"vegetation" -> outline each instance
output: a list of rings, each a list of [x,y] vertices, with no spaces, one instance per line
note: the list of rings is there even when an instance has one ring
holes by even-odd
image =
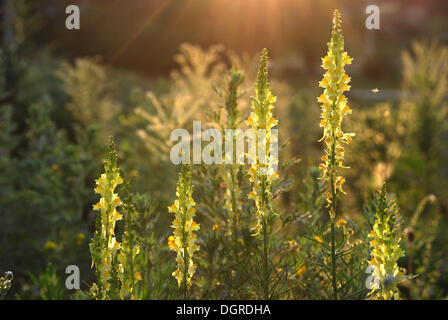
[[[4,244],[0,249],[0,299],[225,299],[442,299],[448,296],[446,252],[448,196],[447,145],[448,50],[442,43],[415,42],[411,51],[403,52],[403,79],[400,99],[364,107],[358,100],[347,98],[351,80],[345,70],[354,61],[345,50],[341,14],[336,9],[327,53],[322,60],[323,79],[309,87],[297,88],[295,83],[276,78],[270,68],[267,49],[263,49],[259,58],[232,52],[217,44],[207,49],[184,43],[175,58],[179,65],[169,78],[152,81],[109,67],[92,58],[79,58],[72,62],[47,52],[31,57],[25,46],[6,46],[1,57],[21,57],[20,64],[4,58],[0,67],[0,238]],[[238,130],[231,140],[235,142],[245,129],[256,129],[257,149],[265,145],[266,154],[256,154],[252,163],[239,164],[233,148],[232,164],[172,164],[169,159],[171,131],[180,127],[190,131],[193,120],[201,120],[205,128],[217,128],[226,138],[226,129]],[[81,288],[72,292],[64,287],[65,267],[74,264],[80,268]],[[279,146],[277,162],[273,145]],[[48,68],[38,67],[46,61]]]

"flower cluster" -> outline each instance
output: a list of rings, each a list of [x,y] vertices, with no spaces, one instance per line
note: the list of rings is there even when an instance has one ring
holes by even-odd
[[[7,272],[6,271],[4,277],[0,277],[0,300],[4,299],[11,286],[13,278],[13,273],[10,271]]]
[[[400,240],[398,233],[398,229],[400,218],[396,203],[388,204],[386,196],[386,184],[383,184],[382,190],[376,200],[376,211],[375,215],[376,219],[373,229],[369,234],[371,253],[371,259],[369,263],[373,271],[373,279],[378,282],[379,286],[373,287],[371,294],[381,299],[399,299],[399,293],[396,285],[404,276],[397,264],[398,259],[405,255],[399,244]]]
[[[196,242],[196,236],[195,231],[199,230],[199,225],[193,219],[195,215],[195,203],[192,197],[193,189],[191,182],[191,166],[187,164],[183,164],[179,177],[176,194],[177,198],[174,203],[168,208],[170,213],[175,213],[175,218],[172,225],[174,229],[173,235],[174,239],[170,237],[168,243],[171,249],[177,252],[177,270],[173,271],[173,276],[177,279],[179,287],[183,287],[185,290],[191,286],[191,280],[196,268],[192,258],[194,253],[200,249]]]
[[[92,259],[92,263],[96,268],[98,283],[93,285],[91,289],[92,295],[99,299],[117,298],[118,286],[118,275],[121,271],[121,267],[118,263],[117,258],[117,253],[120,248],[120,244],[115,237],[115,226],[117,221],[122,219],[122,215],[117,211],[117,207],[123,204],[115,190],[118,185],[123,183],[123,179],[120,176],[117,166],[117,155],[115,149],[115,145],[111,137],[109,148],[109,155],[104,166],[105,172],[96,181],[95,193],[100,194],[101,198],[97,204],[93,206],[94,210],[99,211],[96,222],[96,230],[90,246]]]
[[[337,191],[344,193],[342,186],[345,180],[342,176],[337,176],[337,167],[343,167],[344,157],[344,150],[343,143],[350,144],[352,140],[353,133],[343,133],[341,126],[344,117],[352,112],[343,93],[349,90],[350,77],[345,73],[344,68],[346,64],[351,64],[352,60],[344,50],[344,39],[342,35],[341,24],[341,15],[336,9],[334,13],[331,41],[328,45],[328,53],[322,60],[322,66],[326,71],[323,78],[318,85],[325,89],[322,95],[318,98],[318,102],[322,104],[322,108],[320,125],[324,131],[322,139],[325,143],[325,155],[322,157],[323,163],[319,165],[322,172],[322,179],[326,179],[330,182],[332,191],[327,193],[327,199],[329,208]],[[333,219],[335,214],[331,207],[330,215]]]
[[[257,151],[256,158],[249,169],[250,181],[253,185],[253,190],[249,193],[249,198],[255,200],[257,211],[257,224],[255,228],[257,234],[260,232],[263,218],[268,216],[272,212],[272,184],[274,180],[278,178],[275,167],[278,161],[271,153],[271,145],[277,142],[277,136],[272,134],[272,129],[276,126],[278,122],[273,116],[271,111],[274,107],[274,102],[276,102],[276,98],[270,91],[267,73],[267,50],[263,49],[255,87],[255,97],[252,97],[252,110],[246,123],[255,131]],[[265,145],[265,150],[264,155],[260,154],[259,147]],[[260,135],[260,129],[264,131],[264,136]]]

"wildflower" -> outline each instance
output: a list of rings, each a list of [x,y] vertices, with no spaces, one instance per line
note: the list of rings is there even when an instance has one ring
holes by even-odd
[[[371,290],[370,294],[380,299],[399,299],[399,292],[396,285],[403,279],[403,273],[400,269],[397,264],[398,259],[405,255],[399,244],[401,239],[398,234],[398,229],[400,218],[396,203],[389,204],[386,195],[386,184],[384,183],[379,195],[376,200],[376,212],[375,214],[376,220],[372,230],[369,234],[371,254],[372,259],[369,261],[369,265],[373,267],[374,272],[373,275],[380,282],[380,288]]]
[[[316,241],[320,244],[321,244],[325,243],[323,241],[319,236],[316,235],[313,237],[315,241]]]
[[[254,229],[258,235],[262,228],[263,220],[267,218],[273,212],[272,207],[272,185],[274,180],[278,177],[274,172],[273,167],[276,165],[270,151],[271,145],[276,137],[271,134],[271,130],[277,125],[277,121],[273,116],[271,111],[274,107],[274,102],[276,102],[276,97],[270,92],[267,74],[267,50],[263,49],[260,64],[258,71],[257,82],[255,86],[255,97],[252,97],[252,111],[248,120],[246,121],[256,133],[257,146],[260,142],[257,130],[264,129],[266,134],[265,140],[266,146],[265,158],[261,159],[258,153],[256,159],[248,171],[250,176],[249,180],[253,185],[253,189],[250,194],[250,198],[254,199],[256,206],[257,224]]]
[[[322,172],[320,179],[326,180],[329,185],[329,190],[326,194],[327,207],[329,211],[331,231],[330,253],[329,256],[331,263],[331,277],[334,299],[338,299],[337,260],[338,258],[335,234],[336,202],[338,192],[345,193],[342,187],[345,181],[344,177],[338,175],[338,168],[345,168],[344,163],[345,150],[342,144],[348,144],[352,142],[352,137],[355,133],[344,133],[341,126],[344,116],[353,113],[347,103],[347,99],[343,93],[349,90],[350,77],[345,73],[344,68],[346,64],[351,64],[352,59],[344,50],[344,39],[342,34],[341,21],[341,17],[339,11],[335,9],[333,17],[333,26],[331,36],[331,40],[328,44],[328,53],[322,60],[322,67],[325,71],[323,78],[318,85],[325,90],[316,100],[321,104],[321,118],[320,125],[323,129],[323,135],[320,141],[324,141],[325,147],[325,153],[322,157],[323,162],[318,166]]]
[[[173,237],[172,235],[168,237],[168,246],[174,249],[175,249],[175,240],[174,235]]]
[[[193,189],[191,182],[191,166],[183,163],[180,174],[176,192],[177,198],[174,203],[168,208],[169,212],[176,214],[172,226],[174,230],[173,234],[174,240],[171,244],[170,248],[177,252],[177,270],[173,271],[173,276],[177,279],[179,287],[183,286],[184,292],[186,296],[187,289],[191,286],[191,279],[195,272],[196,266],[193,261],[193,254],[200,249],[196,244],[196,236],[194,232],[200,228],[198,224],[193,219],[195,215],[195,203],[192,197]]]
[[[322,158],[323,162],[319,166],[322,171],[321,179],[329,180],[331,193],[327,193],[327,202],[330,212],[331,219],[335,217],[334,206],[332,204],[338,191],[345,193],[342,188],[346,178],[340,176],[336,176],[338,167],[345,168],[343,164],[345,151],[343,144],[348,144],[352,142],[353,133],[343,133],[341,126],[344,117],[352,112],[343,93],[349,90],[350,77],[344,71],[345,65],[351,64],[352,60],[344,50],[344,41],[341,29],[341,18],[339,13],[336,9],[334,13],[331,41],[328,45],[328,53],[322,60],[322,66],[326,71],[322,80],[318,85],[325,90],[317,100],[322,104],[322,109],[320,126],[322,127],[324,132],[321,141],[325,141],[325,154]]]
[[[296,276],[299,277],[303,275],[306,271],[307,269],[305,265],[301,265],[297,272],[296,271]]]
[[[53,241],[47,241],[44,245],[44,249],[48,250],[52,250],[56,248],[57,246],[55,242]]]
[[[219,229],[220,229],[218,224],[216,224],[212,226],[212,230],[215,231],[219,231]]]
[[[117,212],[117,209],[122,203],[115,189],[118,185],[123,183],[123,179],[120,176],[117,166],[117,156],[114,143],[111,136],[109,147],[109,154],[104,166],[105,171],[96,181],[96,185],[95,192],[101,196],[99,202],[93,206],[93,210],[101,212],[97,215],[96,226],[96,230],[90,246],[90,250],[92,257],[92,266],[96,266],[97,279],[98,283],[91,288],[91,294],[98,299],[105,299],[116,298],[118,294],[118,277],[117,272],[120,268],[117,261],[117,254],[121,244],[115,240],[115,226],[117,221],[122,219],[122,215]]]
[[[347,225],[347,221],[344,219],[342,218],[340,219],[336,222],[336,226],[340,228],[341,227]]]
[[[257,149],[256,156],[248,171],[249,175],[249,180],[252,184],[252,190],[248,196],[255,201],[257,222],[254,228],[254,236],[260,235],[263,243],[262,258],[262,279],[266,279],[263,289],[262,295],[266,300],[270,295],[270,286],[267,280],[271,277],[272,271],[268,260],[270,252],[270,241],[272,230],[272,223],[275,216],[272,205],[273,199],[273,183],[279,176],[276,174],[278,162],[274,154],[275,150],[271,150],[271,146],[277,144],[276,129],[272,129],[277,125],[277,120],[273,117],[272,110],[276,101],[276,97],[270,91],[267,73],[267,50],[263,49],[258,70],[257,81],[255,87],[255,97],[252,97],[252,110],[248,119],[246,122],[254,132]],[[259,149],[263,147],[264,155]],[[264,135],[259,134],[264,131]]]

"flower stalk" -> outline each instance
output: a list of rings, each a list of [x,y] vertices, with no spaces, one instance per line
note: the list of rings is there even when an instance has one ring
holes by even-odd
[[[191,286],[191,280],[195,272],[196,266],[193,261],[193,254],[200,249],[196,242],[197,235],[193,233],[201,228],[193,219],[195,215],[195,202],[192,196],[193,191],[193,187],[191,183],[191,166],[188,164],[182,164],[182,166],[178,181],[176,194],[177,198],[173,204],[168,208],[170,213],[176,214],[172,226],[174,228],[173,237],[169,243],[170,248],[177,252],[177,269],[173,272],[173,276],[177,279],[178,285],[182,291],[185,299],[188,295],[188,290]]]
[[[248,119],[246,122],[255,133],[256,149],[255,159],[249,169],[249,181],[253,184],[253,189],[249,194],[249,198],[255,200],[257,222],[254,235],[261,235],[263,243],[263,272],[264,298],[266,299],[270,296],[269,281],[270,273],[268,260],[270,248],[269,248],[272,229],[272,219],[275,214],[272,207],[273,196],[272,191],[273,187],[273,183],[278,177],[276,170],[277,162],[272,153],[271,147],[276,141],[277,137],[273,132],[274,128],[278,122],[273,116],[272,111],[276,98],[270,91],[267,72],[267,50],[263,49],[260,61],[255,89],[255,97],[252,97],[252,110]],[[265,148],[265,153],[261,152],[260,147]]]
[[[118,275],[121,271],[121,266],[118,262],[117,258],[117,254],[121,246],[115,237],[115,228],[116,222],[122,219],[122,215],[116,209],[123,204],[115,190],[118,185],[123,183],[123,179],[120,176],[117,166],[117,155],[114,142],[111,136],[109,147],[109,154],[104,166],[105,171],[96,181],[95,193],[101,195],[99,202],[93,206],[94,211],[99,211],[96,221],[96,230],[90,246],[90,250],[92,258],[92,266],[96,267],[97,283],[93,284],[90,291],[93,297],[97,299],[117,299],[119,288]]]
[[[338,291],[336,273],[335,223],[336,211],[336,200],[339,193],[345,194],[342,186],[345,181],[344,177],[338,174],[339,168],[348,168],[343,165],[345,148],[344,150],[343,144],[348,144],[352,142],[352,137],[355,133],[344,133],[341,126],[343,118],[352,112],[350,108],[347,104],[347,99],[343,93],[350,89],[350,77],[346,74],[344,69],[345,65],[351,64],[352,60],[344,50],[344,39],[342,34],[341,21],[341,16],[338,10],[335,10],[333,17],[333,26],[330,43],[328,43],[328,53],[322,60],[322,67],[326,71],[323,78],[319,83],[320,87],[324,88],[324,92],[317,99],[321,106],[321,118],[320,125],[323,129],[323,136],[320,141],[324,140],[325,146],[325,153],[322,157],[322,162],[319,167],[322,171],[322,176],[319,178],[325,180],[329,183],[329,190],[326,194],[327,207],[329,210],[331,229],[331,262],[333,295],[334,299],[338,299]]]
[[[401,240],[398,233],[398,229],[401,218],[398,211],[398,207],[396,203],[389,204],[387,200],[386,192],[386,184],[385,182],[376,200],[376,211],[375,215],[376,219],[372,230],[369,234],[370,241],[371,257],[368,265],[372,267],[374,280],[378,281],[379,286],[373,287],[370,293],[370,295],[379,299],[391,300],[392,299],[399,300],[399,293],[397,285],[403,278],[404,274],[400,269],[397,264],[398,259],[405,255],[399,244]]]

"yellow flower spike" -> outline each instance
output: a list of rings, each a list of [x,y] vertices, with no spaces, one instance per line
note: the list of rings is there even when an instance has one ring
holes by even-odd
[[[253,236],[259,235],[263,244],[263,273],[262,277],[269,278],[272,272],[268,263],[270,248],[270,239],[272,232],[272,222],[276,215],[273,209],[273,193],[274,181],[279,178],[276,173],[277,169],[278,161],[274,156],[274,150],[271,150],[271,143],[278,141],[272,130],[277,126],[277,121],[272,113],[277,98],[271,93],[269,85],[267,67],[268,58],[266,49],[263,49],[260,60],[255,87],[255,95],[252,100],[250,117],[256,122],[251,124],[250,128],[255,133],[257,146],[263,144],[265,147],[263,159],[258,151],[254,160],[248,171],[249,176],[249,180],[252,184],[252,190],[249,198],[254,200],[256,209],[256,223],[253,229]],[[263,130],[265,134],[262,141],[258,130]]]
[[[336,201],[339,193],[345,193],[342,188],[345,179],[340,175],[339,170],[344,168],[344,159],[345,149],[340,145],[344,142],[349,143],[353,134],[345,134],[342,129],[342,122],[345,116],[351,113],[350,109],[347,105],[347,101],[344,92],[349,90],[350,77],[345,73],[344,66],[352,62],[352,60],[344,50],[344,40],[341,25],[342,23],[339,11],[335,9],[333,17],[333,26],[331,34],[331,39],[328,45],[327,55],[322,60],[322,67],[325,71],[323,78],[320,83],[323,88],[323,93],[317,98],[318,102],[322,104],[322,108],[320,125],[323,129],[323,135],[319,142],[324,141],[324,150],[323,163],[319,165],[322,174],[319,179],[325,180],[328,187],[326,195],[326,199],[330,220],[331,241],[329,241],[329,261],[331,272],[330,278],[333,298],[337,300],[339,297],[338,293],[337,254],[338,248],[336,242],[335,223],[336,215]]]
[[[185,297],[186,297],[188,288],[191,286],[191,280],[196,268],[193,261],[193,254],[200,249],[195,243],[197,236],[192,232],[200,229],[199,225],[193,219],[195,215],[194,201],[192,196],[193,190],[191,183],[191,166],[183,163],[179,177],[176,193],[178,198],[173,205],[169,207],[169,211],[175,214],[175,218],[173,222],[173,236],[168,237],[168,244],[172,250],[177,252],[176,261],[178,265],[178,269],[172,274],[177,280],[178,286],[183,288]]]
[[[344,50],[344,40],[341,29],[341,18],[339,12],[335,10],[333,21],[333,29],[330,43],[328,43],[328,53],[322,60],[322,66],[326,71],[320,83],[325,91],[318,97],[318,102],[322,103],[322,109],[320,125],[324,131],[322,139],[325,143],[325,154],[322,158],[325,163],[318,165],[322,171],[322,178],[330,183],[332,197],[326,197],[331,208],[331,201],[335,200],[337,192],[345,193],[342,189],[342,185],[345,181],[342,176],[336,177],[338,172],[337,168],[344,168],[344,148],[341,147],[341,142],[352,143],[351,134],[344,134],[341,127],[342,120],[346,115],[351,113],[351,109],[346,104],[347,100],[343,92],[349,90],[350,77],[345,73],[344,68],[345,64],[349,64],[353,61]],[[330,214],[331,216],[335,216],[334,207]]]
[[[398,288],[398,283],[403,280],[405,276],[397,265],[398,259],[405,255],[400,246],[400,238],[398,232],[400,217],[398,212],[398,208],[395,202],[389,203],[386,196],[386,184],[384,183],[382,189],[376,199],[376,210],[375,214],[376,220],[372,230],[369,234],[370,242],[370,250],[371,259],[368,264],[375,270],[375,275],[380,284],[380,288],[374,288],[370,293],[374,298],[388,300],[400,298]]]
[[[277,178],[274,168],[274,159],[270,157],[271,153],[270,149],[271,139],[271,130],[277,125],[277,121],[271,111],[274,107],[274,103],[277,98],[270,92],[267,74],[267,51],[265,48],[262,53],[258,71],[257,82],[255,86],[255,96],[252,100],[252,110],[249,119],[255,120],[250,123],[251,129],[257,132],[261,129],[266,131],[266,159],[259,159],[257,154],[256,161],[249,167],[249,179],[254,185],[249,197],[254,200],[257,208],[257,223],[254,229],[256,234],[260,233],[264,218],[273,213],[272,206],[272,181]],[[258,132],[257,134],[257,142],[258,140]]]
[[[120,176],[117,167],[117,156],[113,139],[111,138],[108,152],[110,152],[104,166],[105,172],[96,181],[96,185],[95,192],[101,196],[100,200],[97,204],[93,206],[93,210],[100,211],[96,218],[96,230],[90,246],[90,250],[92,258],[92,266],[96,266],[97,282],[92,287],[90,291],[94,299],[114,299],[118,297],[118,289],[116,285],[112,286],[108,281],[111,278],[114,283],[118,283],[118,276],[116,270],[120,270],[121,266],[116,264],[118,252],[121,246],[116,240],[115,235],[115,228],[116,222],[122,218],[121,214],[116,211],[117,206],[121,205],[122,203],[118,195],[114,193],[116,187],[123,182]]]

